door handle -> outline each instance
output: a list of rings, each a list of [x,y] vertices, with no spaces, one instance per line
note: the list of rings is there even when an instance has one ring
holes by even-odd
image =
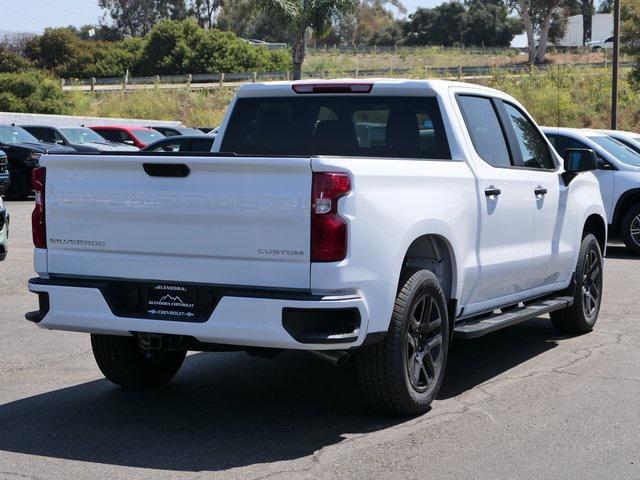
[[[542,187],[537,187],[539,188],[534,189],[534,194],[535,192],[536,197],[544,196],[547,195],[548,191],[546,188]]]
[[[497,188],[493,187],[490,187],[485,189],[485,196],[490,197],[496,197],[500,195],[501,195],[501,190]]]
[[[164,164],[148,163],[144,163],[143,166],[144,170],[149,176],[156,177],[166,177],[183,178],[188,176],[190,172],[189,168],[183,164]]]

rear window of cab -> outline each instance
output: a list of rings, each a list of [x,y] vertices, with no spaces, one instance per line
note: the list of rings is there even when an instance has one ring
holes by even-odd
[[[325,95],[271,98],[242,98],[237,100],[220,151],[242,155],[284,155],[299,156],[330,155],[364,157],[434,159],[450,160],[451,155],[437,99],[433,97],[334,96]]]

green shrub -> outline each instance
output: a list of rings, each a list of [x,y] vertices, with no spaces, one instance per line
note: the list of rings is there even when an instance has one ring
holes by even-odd
[[[30,70],[25,72],[13,73],[0,73],[0,111],[52,114],[68,114],[75,110],[74,97],[67,95],[62,91],[59,80],[41,71],[35,70]]]
[[[28,60],[20,55],[9,52],[4,52],[0,51],[0,73],[8,73],[19,72],[27,70],[33,67],[32,63]]]
[[[123,77],[128,69],[131,75],[160,75],[232,72],[264,72],[289,70],[291,62],[289,50],[270,51],[266,48],[253,46],[230,32],[203,29],[192,19],[180,21],[164,20],[157,23],[146,37],[126,39],[112,42],[89,40],[84,40],[67,28],[47,29],[44,34],[31,39],[25,49],[25,54],[37,67],[46,69],[64,78]],[[3,62],[0,57],[0,69]]]
[[[288,69],[290,64],[288,52],[271,52],[265,48],[253,46],[230,32],[223,32],[217,29],[207,30],[200,28],[194,20],[175,21],[165,19],[156,24],[146,38],[140,66],[137,72],[148,75],[163,74],[210,73],[227,72],[242,72],[253,71],[262,72]]]

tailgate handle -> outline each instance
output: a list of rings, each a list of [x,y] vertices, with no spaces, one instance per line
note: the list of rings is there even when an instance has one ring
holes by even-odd
[[[145,163],[143,165],[145,171],[149,176],[156,177],[183,178],[188,176],[190,172],[189,168],[183,164],[167,164]]]

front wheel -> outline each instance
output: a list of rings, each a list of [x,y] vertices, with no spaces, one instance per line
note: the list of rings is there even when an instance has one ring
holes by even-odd
[[[91,334],[91,342],[94,356],[99,368],[106,378],[112,382],[123,387],[136,388],[158,386],[165,384],[177,374],[186,356],[186,350],[156,350],[150,351],[142,350],[139,346],[137,337],[129,336],[119,336]]]
[[[553,324],[556,329],[563,333],[580,334],[590,332],[593,328],[597,320],[601,305],[603,285],[603,262],[601,250],[595,235],[589,234],[584,237],[581,245],[578,263],[575,274],[574,302],[572,306],[549,314]]]
[[[636,255],[640,255],[640,205],[636,205],[630,209],[625,215],[622,221],[621,227],[621,231],[624,243],[631,252]]]
[[[449,345],[449,324],[445,296],[435,275],[427,270],[419,270],[411,275],[402,285],[397,295],[388,333],[383,341],[360,350],[356,357],[356,367],[360,386],[365,398],[374,409],[398,415],[414,415],[426,411],[438,392],[443,380]]]

